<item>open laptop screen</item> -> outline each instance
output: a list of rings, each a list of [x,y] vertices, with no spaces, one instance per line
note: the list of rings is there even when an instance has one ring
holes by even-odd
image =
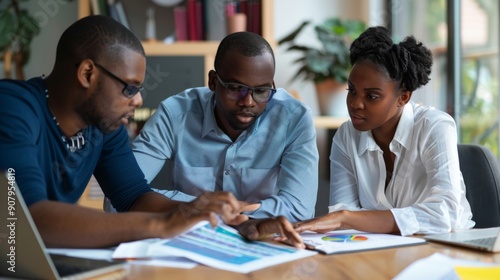
[[[0,224],[0,276],[12,278],[35,279],[60,279],[64,275],[71,275],[73,279],[106,273],[114,271],[123,270],[124,261],[115,261],[93,260],[56,255],[53,261],[46,250],[45,246],[19,190],[15,182],[15,171],[12,169],[5,172],[0,172],[0,200],[7,203],[0,203],[0,220],[3,225]],[[65,263],[61,266],[67,271],[61,275],[58,272],[54,263]],[[73,264],[72,268],[68,268],[68,264]]]

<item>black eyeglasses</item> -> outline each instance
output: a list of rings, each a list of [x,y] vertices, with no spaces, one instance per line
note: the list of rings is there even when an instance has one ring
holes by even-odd
[[[144,89],[142,85],[140,86],[129,84],[118,77],[102,66],[94,62],[94,63],[98,68],[102,70],[108,75],[118,81],[124,85],[122,92],[127,98],[131,98],[135,96],[136,94]]]
[[[267,103],[277,91],[273,82],[273,87],[249,87],[245,85],[237,83],[227,83],[222,80],[216,72],[217,78],[223,87],[227,90],[227,94],[230,99],[235,100],[239,100],[243,98],[251,91],[252,95],[251,95],[255,102],[262,103]]]

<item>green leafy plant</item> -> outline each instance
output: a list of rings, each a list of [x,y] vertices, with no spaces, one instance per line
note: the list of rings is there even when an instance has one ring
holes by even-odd
[[[312,80],[315,84],[328,79],[333,79],[340,83],[346,83],[350,68],[349,53],[350,43],[356,38],[366,29],[366,25],[362,21],[356,20],[344,20],[337,18],[331,18],[318,25],[314,26],[316,37],[322,45],[317,48],[299,44],[295,42],[296,37],[303,32],[304,28],[312,23],[309,21],[305,21],[295,30],[278,42],[278,45],[289,45],[287,50],[301,52],[302,56],[294,62],[300,64],[300,68],[294,77],[301,77],[306,80]]]
[[[0,9],[0,55],[5,65],[10,65],[11,61],[14,62],[18,79],[24,79],[22,70],[22,66],[28,61],[30,54],[30,46],[32,39],[41,32],[38,24],[34,18],[30,15],[26,9],[20,9],[19,2],[28,1],[26,0],[11,0],[4,9]],[[6,72],[5,74],[6,78],[10,78],[10,67],[4,66]]]

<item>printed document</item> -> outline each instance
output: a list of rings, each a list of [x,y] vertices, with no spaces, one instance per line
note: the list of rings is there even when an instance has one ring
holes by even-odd
[[[338,230],[322,234],[310,232],[304,232],[300,234],[307,247],[325,254],[332,254],[353,252],[403,246],[422,244],[426,243],[425,239],[412,237],[404,237],[399,235],[370,233],[353,230]]]
[[[193,261],[216,268],[241,273],[245,273],[286,262],[310,256],[315,255],[315,251],[297,249],[291,246],[267,242],[255,241],[249,241],[242,236],[234,229],[221,223],[213,229],[207,221],[198,224],[188,231],[172,239],[147,240],[140,246],[136,242],[128,244],[123,242],[115,251],[112,258],[129,258],[146,257],[145,252],[151,257],[170,256],[184,257]],[[134,256],[134,254],[130,254],[136,247],[142,247],[140,256]],[[127,250],[130,246],[135,247],[129,250]],[[146,251],[144,247],[148,247]]]
[[[428,257],[417,260],[400,272],[393,280],[418,280],[422,279],[431,280],[440,280],[444,279],[451,280],[485,280],[498,279],[500,274],[500,266],[494,263],[483,262],[474,260],[470,260],[455,258],[439,253],[435,253]]]

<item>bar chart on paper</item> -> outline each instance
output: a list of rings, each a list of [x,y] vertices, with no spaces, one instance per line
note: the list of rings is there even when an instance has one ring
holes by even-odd
[[[228,226],[222,225],[212,228],[210,224],[206,223],[204,225],[198,226],[187,232],[177,237],[162,242],[157,248],[192,260],[203,264],[221,269],[244,273],[281,263],[309,256],[316,254],[316,252],[297,249],[293,247],[274,243],[249,241],[243,237],[236,231]]]

